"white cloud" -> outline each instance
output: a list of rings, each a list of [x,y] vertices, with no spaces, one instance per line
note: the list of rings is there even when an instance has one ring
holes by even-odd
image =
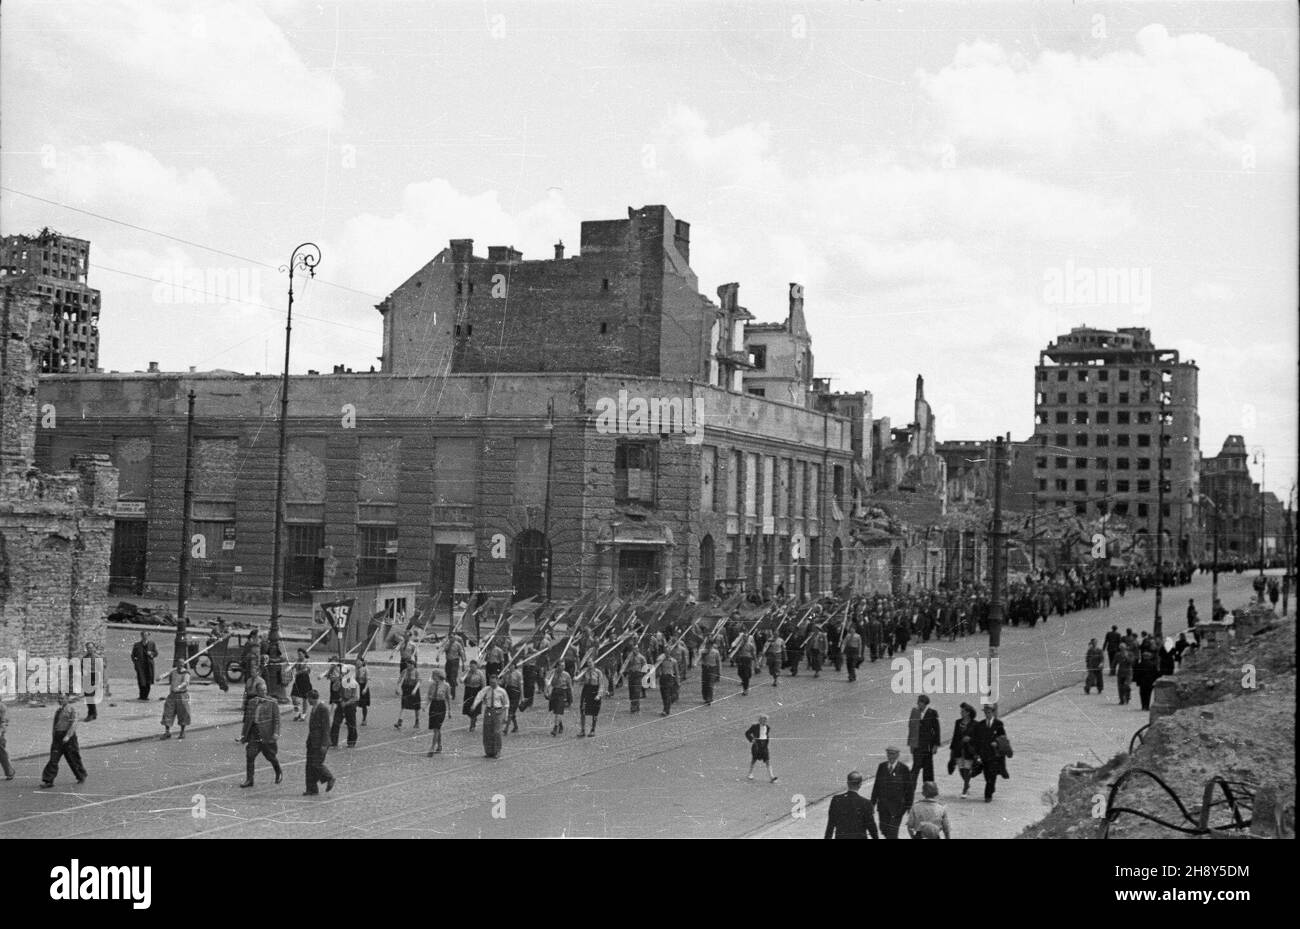
[[[191,228],[205,223],[210,212],[231,203],[230,194],[212,172],[206,168],[183,170],[162,163],[151,153],[114,140],[96,146],[80,146],[64,151],[55,151],[53,168],[41,176],[42,190],[53,199],[132,221],[138,225],[167,228]]]
[[[1202,33],[1171,36],[1163,25],[1151,24],[1136,33],[1136,50],[1116,51],[1094,57],[1045,50],[1033,60],[986,41],[960,45],[952,63],[933,74],[917,72],[922,90],[938,108],[952,137],[965,144],[1066,158],[1114,145],[1182,143],[1241,163],[1250,145],[1259,161],[1295,161],[1297,112],[1287,106],[1279,79],[1244,53]]]
[[[34,4],[26,8],[30,28],[59,36],[60,54],[23,49],[29,43],[15,44],[14,52],[85,87],[88,92],[108,92],[131,105],[180,109],[212,119],[243,117],[289,120],[292,126],[319,125],[337,128],[341,122],[343,91],[333,76],[310,69],[279,27],[258,4],[220,0],[156,3],[139,0],[96,0],[88,3],[67,2]],[[111,84],[85,81],[90,74],[108,74]]]

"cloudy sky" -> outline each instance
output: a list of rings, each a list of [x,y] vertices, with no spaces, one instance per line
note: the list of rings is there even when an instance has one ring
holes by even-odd
[[[879,415],[908,419],[915,374],[923,373],[943,439],[1031,433],[1036,352],[1072,325],[1140,326],[1200,365],[1201,446],[1212,454],[1231,432],[1267,450],[1267,486],[1285,499],[1297,471],[1297,15],[1294,3],[915,3],[909,2],[363,3],[28,0],[5,4],[0,19],[0,108],[4,113],[0,205],[4,234],[49,227],[93,241],[91,283],[103,291],[101,364],[107,369],[279,370],[285,281],[277,269],[301,240],[321,244],[319,276],[298,294],[293,370],[376,365],[382,325],[373,305],[455,236],[547,257],[558,238],[576,247],[581,220],[624,217],[627,207],[661,202],[692,225],[692,262],[705,293],[739,280],[741,301],[763,321],[782,318],[787,281],[803,282],[818,372],[840,389],[871,389]],[[1093,277],[1131,282],[1126,291],[1056,285]]]

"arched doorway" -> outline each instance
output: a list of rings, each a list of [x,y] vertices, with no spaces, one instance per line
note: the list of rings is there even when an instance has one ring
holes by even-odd
[[[901,548],[896,547],[894,550],[890,560],[891,564],[891,589],[894,594],[901,594],[903,587],[903,561]]]
[[[546,597],[546,571],[549,559],[549,547],[545,536],[541,531],[529,529],[519,534],[514,541],[513,600],[517,601],[531,597]]]
[[[841,539],[837,538],[833,541],[832,550],[831,586],[834,591],[838,591],[841,587],[843,583],[843,547]]]
[[[699,545],[699,586],[698,599],[702,604],[714,596],[715,574],[715,545],[711,535],[705,535]]]

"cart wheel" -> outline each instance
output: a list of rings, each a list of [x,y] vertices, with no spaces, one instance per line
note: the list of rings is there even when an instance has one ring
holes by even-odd
[[[205,680],[212,676],[213,668],[213,664],[210,656],[205,654],[200,656],[193,661],[192,665],[194,672],[197,677]]]
[[[237,683],[243,679],[244,673],[241,665],[239,661],[235,659],[230,659],[225,666],[225,675],[228,682]]]

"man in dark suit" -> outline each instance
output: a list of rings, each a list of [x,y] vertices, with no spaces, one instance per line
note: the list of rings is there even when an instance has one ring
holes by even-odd
[[[911,772],[906,765],[899,761],[899,748],[890,745],[886,750],[886,761],[879,765],[873,785],[871,801],[878,813],[881,834],[887,839],[897,839],[900,825],[911,806],[914,786]]]
[[[330,712],[327,707],[319,703],[319,691],[313,690],[308,693],[309,723],[306,747],[306,789],[304,796],[318,795],[318,784],[325,783],[327,792],[334,788],[335,778],[324,764],[327,751],[330,746],[331,732]]]
[[[918,696],[916,705],[911,712],[909,723],[909,748],[913,759],[912,772],[915,778],[922,782],[935,780],[933,761],[933,755],[938,749],[942,741],[941,725],[937,711],[929,706],[930,700],[929,696],[923,694]]]
[[[983,708],[986,717],[976,723],[973,736],[974,745],[982,766],[985,780],[985,802],[992,802],[998,776],[1006,776],[1005,760],[998,744],[998,738],[1006,735],[1004,724],[997,717],[997,704],[985,704]]]
[[[869,835],[874,839],[879,837],[874,820],[872,802],[862,797],[859,792],[863,779],[861,773],[855,770],[847,775],[847,790],[843,793],[832,797],[829,808],[827,825],[824,838],[849,839],[865,839]]]

